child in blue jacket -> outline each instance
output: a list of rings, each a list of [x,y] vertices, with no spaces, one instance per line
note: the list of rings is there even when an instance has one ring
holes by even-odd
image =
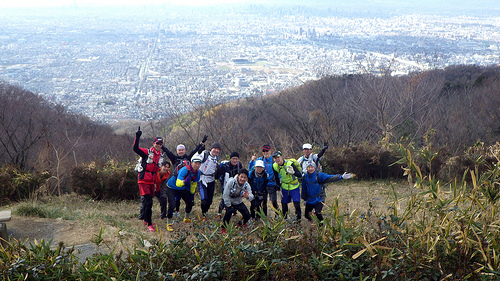
[[[267,215],[267,190],[268,180],[264,162],[261,160],[257,160],[255,163],[254,169],[250,172],[248,181],[251,187],[254,198],[251,202],[250,212],[252,220],[260,217],[256,216],[257,211],[258,213],[262,208],[264,215],[268,216]]]
[[[317,217],[320,222],[323,221],[323,217],[321,213],[323,207],[323,203],[325,199],[325,193],[324,189],[322,185],[326,183],[337,181],[344,179],[348,179],[352,178],[352,174],[348,173],[332,175],[316,171],[316,164],[312,161],[308,163],[307,169],[307,173],[302,177],[302,199],[306,201],[305,216],[309,221],[313,221],[309,213],[314,209]]]

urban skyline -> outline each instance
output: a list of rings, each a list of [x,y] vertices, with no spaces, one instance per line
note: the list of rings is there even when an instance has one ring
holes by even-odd
[[[174,113],[184,112],[207,102],[219,102],[254,96],[262,96],[329,75],[357,74],[367,71],[376,73],[390,68],[393,76],[459,64],[496,65],[500,63],[500,12],[496,10],[475,14],[451,13],[447,11],[428,13],[414,13],[401,11],[359,10],[351,8],[338,8],[326,10],[277,6],[241,5],[198,8],[180,8],[165,6],[155,9],[144,7],[132,11],[125,9],[104,10],[96,9],[61,9],[49,16],[43,10],[0,14],[0,24],[4,27],[0,34],[0,79],[40,94],[51,101],[65,105],[71,111],[85,114],[94,120],[108,123],[126,119],[157,120]]]

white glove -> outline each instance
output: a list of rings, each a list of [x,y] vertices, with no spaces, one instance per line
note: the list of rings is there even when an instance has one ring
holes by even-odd
[[[292,166],[287,166],[287,169],[286,170],[288,174],[292,174],[292,176],[295,172]]]
[[[352,174],[350,173],[343,172],[345,173],[342,175],[342,179],[348,179],[352,178]]]

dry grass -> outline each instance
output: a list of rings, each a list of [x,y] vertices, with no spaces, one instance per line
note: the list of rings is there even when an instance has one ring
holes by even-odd
[[[13,206],[14,212],[29,206],[47,214],[48,220],[61,221],[67,222],[67,226],[60,229],[57,234],[54,243],[62,241],[67,245],[84,244],[102,239],[102,243],[123,249],[143,245],[138,241],[153,240],[165,241],[178,237],[179,232],[190,234],[200,231],[218,231],[221,221],[216,218],[218,205],[221,197],[220,193],[216,193],[207,221],[203,224],[199,219],[200,210],[199,203],[199,198],[195,198],[195,206],[192,212],[193,224],[187,224],[174,220],[174,232],[166,232],[166,222],[159,219],[160,211],[158,201],[154,198],[153,213],[153,222],[158,223],[156,233],[147,232],[144,225],[137,218],[140,204],[139,200],[114,202],[95,201],[84,197],[72,194],[60,197],[46,198],[19,203]],[[325,213],[334,200],[338,197],[340,210],[344,213],[351,213],[356,211],[362,214],[369,212],[377,216],[386,213],[388,204],[392,199],[393,187],[397,192],[398,196],[403,198],[411,194],[413,189],[404,182],[374,181],[361,181],[351,180],[332,183],[327,186],[327,193]],[[302,221],[302,227],[308,227],[311,225],[306,221]],[[401,200],[401,207],[403,209],[405,200]],[[181,202],[181,214],[185,205]],[[236,222],[238,218],[233,218],[231,222]],[[25,227],[30,227],[27,219]],[[293,207],[290,203],[290,207],[293,214]],[[245,201],[248,207],[250,202]],[[267,209],[271,210],[270,204]]]
[[[394,201],[393,192],[393,187],[399,198],[403,198],[399,203],[399,207],[402,211],[406,206],[406,198],[415,193],[415,189],[409,185],[406,181],[342,181],[337,183],[333,183],[327,186],[327,193],[326,204],[329,206],[335,197],[339,197],[339,208],[345,213],[351,213],[355,211],[362,213],[370,211],[374,214],[382,214],[387,211],[388,203]]]

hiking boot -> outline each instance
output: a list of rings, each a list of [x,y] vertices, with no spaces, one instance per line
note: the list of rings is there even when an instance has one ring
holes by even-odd
[[[170,232],[174,231],[173,226],[172,228],[172,224],[167,224],[166,230]]]
[[[153,225],[149,225],[147,228],[147,231],[151,232],[155,232],[156,230],[154,226]]]
[[[202,222],[206,222],[206,217],[202,217],[201,220]]]
[[[144,221],[143,224],[143,225],[147,226],[148,224],[148,223]],[[152,223],[152,225],[157,225],[157,223]]]
[[[222,217],[221,214],[217,214],[217,218],[219,221]]]
[[[185,223],[192,223],[192,220],[189,218],[184,218],[183,221]]]
[[[226,228],[221,228],[221,230],[222,234],[226,234]]]

